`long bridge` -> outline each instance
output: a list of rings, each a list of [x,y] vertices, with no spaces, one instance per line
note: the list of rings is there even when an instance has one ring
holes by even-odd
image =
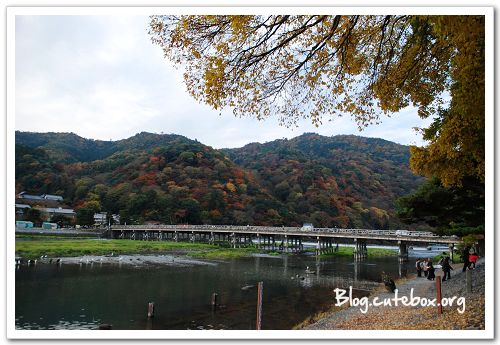
[[[382,230],[326,228],[289,227],[214,225],[113,225],[108,228],[109,237],[117,239],[148,240],[163,240],[201,242],[213,244],[229,244],[232,248],[254,245],[259,248],[273,250],[277,249],[286,252],[299,252],[303,250],[303,242],[316,242],[316,254],[336,252],[339,243],[349,243],[354,244],[354,260],[361,260],[367,258],[367,244],[397,244],[399,248],[399,262],[408,261],[408,247],[414,245],[442,244],[447,245],[452,257],[455,244],[461,243],[457,237],[447,236],[438,236],[428,232],[401,230]]]

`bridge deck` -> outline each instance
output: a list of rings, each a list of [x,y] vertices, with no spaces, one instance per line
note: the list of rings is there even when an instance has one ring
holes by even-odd
[[[153,232],[170,231],[201,233],[227,233],[275,236],[294,236],[319,238],[342,238],[391,241],[418,242],[433,243],[454,244],[461,243],[457,237],[439,236],[433,235],[416,231],[356,229],[324,228],[306,229],[299,227],[276,227],[254,226],[205,225],[113,225],[110,230],[113,231],[124,231]]]

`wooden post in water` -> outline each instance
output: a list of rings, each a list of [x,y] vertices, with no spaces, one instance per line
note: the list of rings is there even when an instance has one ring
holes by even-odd
[[[213,293],[212,296],[211,301],[212,311],[215,311],[217,308],[217,299],[218,295],[217,293]]]
[[[149,302],[148,305],[148,312],[147,314],[148,318],[153,318],[154,316],[154,302]]]
[[[442,306],[441,302],[442,300],[441,281],[441,277],[440,275],[436,275],[435,280],[436,278],[436,284],[437,298],[437,302],[438,310],[437,308],[438,315],[441,315],[442,313]]]
[[[263,286],[263,282],[258,282],[257,288],[258,286],[257,303],[256,323],[256,330],[261,330],[262,312],[262,304]]]

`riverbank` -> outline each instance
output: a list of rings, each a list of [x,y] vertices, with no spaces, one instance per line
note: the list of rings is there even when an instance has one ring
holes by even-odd
[[[319,318],[313,318],[314,324],[304,323],[295,329],[322,330],[430,330],[436,329],[449,330],[467,330],[471,329],[484,330],[485,324],[485,296],[484,291],[485,273],[484,260],[480,260],[476,269],[471,271],[472,279],[472,293],[467,292],[466,285],[466,274],[462,272],[460,265],[454,265],[451,279],[442,283],[442,298],[455,298],[452,305],[443,307],[443,313],[438,315],[436,306],[405,306],[399,305],[372,307],[368,307],[366,313],[361,313],[360,306],[334,310],[323,315]],[[397,281],[398,295],[410,297],[413,290],[413,296],[428,300],[436,298],[436,282],[413,276],[404,281]],[[376,296],[380,302],[394,297],[393,293],[379,291],[374,293],[367,299],[370,303],[374,302]],[[442,270],[437,270],[436,275],[442,275]]]
[[[179,242],[167,241],[139,241],[115,239],[110,240],[104,239],[93,239],[58,237],[49,237],[41,236],[31,237],[23,236],[16,239],[16,256],[28,260],[47,256],[49,258],[92,256],[133,255],[155,255],[169,253],[184,255],[200,259],[230,259],[244,257],[262,253],[266,253],[270,255],[280,255],[285,253],[262,250],[255,247],[232,248],[204,243]],[[396,256],[398,251],[380,248],[368,248],[368,257]],[[341,256],[353,256],[353,247],[340,247],[336,253],[322,255],[322,257]]]
[[[16,241],[16,256],[28,260],[43,257],[53,258],[91,256],[98,256],[111,257],[121,255],[161,255],[167,253],[172,253],[202,258],[215,259],[234,258],[248,256],[260,251],[254,248],[226,248],[214,245],[199,243],[161,241],[138,241],[114,239],[113,240],[93,239],[72,239],[60,238],[56,239],[52,238],[44,239],[37,238],[36,240],[26,240]]]

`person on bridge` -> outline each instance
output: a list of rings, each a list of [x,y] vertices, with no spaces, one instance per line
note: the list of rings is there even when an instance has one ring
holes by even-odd
[[[451,270],[453,270],[453,268],[450,263],[450,259],[449,257],[445,257],[441,263],[443,272],[444,274],[442,280],[442,281],[446,281],[447,279],[451,279]]]

